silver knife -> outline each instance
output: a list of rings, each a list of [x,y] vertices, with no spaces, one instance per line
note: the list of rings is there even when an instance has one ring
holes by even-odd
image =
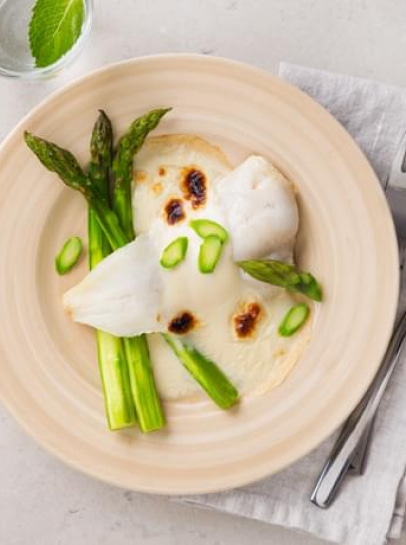
[[[351,464],[355,464],[356,473],[361,474],[365,461],[365,455],[371,432],[372,422],[393,372],[399,360],[406,338],[406,312],[404,312],[399,319],[388,346],[385,356],[376,376],[361,400],[346,421],[334,446],[318,478],[310,499],[318,507],[327,508],[333,501],[346,474],[351,471]],[[386,195],[394,218],[396,228],[399,238],[406,238],[406,135],[405,133],[398,147],[385,190]]]
[[[406,132],[402,138],[398,147],[385,188],[385,192],[391,209],[399,239],[406,239]]]

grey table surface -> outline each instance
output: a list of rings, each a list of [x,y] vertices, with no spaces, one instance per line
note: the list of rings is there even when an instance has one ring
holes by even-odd
[[[166,52],[195,52],[231,57],[277,72],[278,63],[283,60],[406,86],[406,2],[400,0],[95,0],[95,18],[92,34],[84,52],[76,63],[56,78],[46,82],[32,83],[0,79],[0,140],[36,104],[54,90],[88,71],[108,63],[136,56]],[[38,447],[0,405],[0,545],[124,545],[138,543],[157,545],[191,544],[196,545],[213,545],[234,544],[314,545],[324,543],[307,535],[259,523],[170,503],[164,499],[118,489],[91,479],[68,468]],[[406,545],[405,537],[400,543]]]

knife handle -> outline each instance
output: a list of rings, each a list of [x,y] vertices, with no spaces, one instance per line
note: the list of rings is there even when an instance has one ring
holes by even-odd
[[[386,197],[389,203],[395,223],[396,229],[400,237],[406,238],[406,132],[402,137],[398,145],[385,188]]]
[[[398,362],[405,342],[406,334],[406,311],[399,321],[392,336],[383,361],[372,383],[363,397],[346,421],[320,475],[310,498],[315,505],[321,508],[327,508],[335,497],[340,485],[346,474],[352,459],[353,454],[366,429],[374,417],[389,381]]]

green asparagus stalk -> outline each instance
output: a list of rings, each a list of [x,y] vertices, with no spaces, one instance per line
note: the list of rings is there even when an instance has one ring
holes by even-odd
[[[237,389],[231,383],[221,370],[217,367],[215,363],[204,356],[192,346],[168,334],[163,334],[164,338],[187,370],[210,396],[213,401],[222,409],[228,409],[238,402],[239,396]]]
[[[68,187],[80,191],[95,211],[98,220],[113,250],[117,249],[130,241],[121,227],[118,217],[109,207],[106,201],[97,189],[85,175],[73,155],[68,151],[61,148],[55,144],[35,136],[27,132],[25,134],[25,140],[28,146],[47,169],[58,174],[60,178]],[[201,372],[206,374],[205,380],[200,382],[209,397],[211,397],[216,403],[216,396],[212,394],[217,388],[217,376],[212,377],[205,368],[201,368]],[[199,366],[200,364],[197,359],[194,365]],[[232,401],[234,396],[229,400]]]
[[[114,208],[125,232],[129,239],[133,240],[135,236],[131,203],[132,174],[133,158],[136,153],[140,150],[149,132],[156,128],[163,116],[171,110],[172,108],[152,110],[145,115],[138,118],[132,123],[128,131],[119,141],[114,157],[112,169],[114,180]]]
[[[254,278],[260,281],[284,288],[292,292],[301,293],[318,302],[322,301],[322,289],[316,278],[309,273],[298,269],[294,266],[287,263],[275,260],[265,259],[261,260],[249,260],[237,262],[237,265]]]
[[[165,422],[163,412],[155,384],[146,337],[142,336],[134,338],[123,338],[122,341],[127,362],[129,374],[129,381],[132,397],[136,410],[140,428],[143,432],[147,432],[160,429],[164,426]],[[110,146],[109,155],[110,160],[108,168],[110,170],[112,156],[112,149]],[[95,138],[95,147],[97,150],[97,138]],[[107,192],[103,197],[108,198]],[[93,173],[92,167],[89,174]],[[100,156],[103,158],[103,151]]]
[[[136,337],[124,337],[123,342],[125,353],[129,368],[131,389],[133,402],[135,406],[140,429],[145,433],[163,428],[166,422],[163,409],[156,386],[146,335],[144,334]]]
[[[101,226],[112,249],[115,250],[127,244],[129,241],[120,224],[118,217],[109,207],[108,202],[100,191],[85,174],[76,159],[71,152],[60,147],[53,143],[40,138],[26,131],[24,135],[26,144],[33,152],[44,166],[51,172],[55,172],[64,183],[69,187],[80,192],[86,199],[91,208],[94,210],[98,221]]]
[[[107,203],[109,196],[109,175],[112,161],[113,149],[113,132],[111,122],[104,111],[100,111],[99,116],[94,126],[92,134],[90,146],[91,160],[88,169],[88,175],[92,182],[93,187],[97,188],[100,194]],[[89,207],[89,231],[92,235],[89,239],[89,266],[91,270],[105,257],[111,252],[110,246],[97,220],[97,215],[93,208]]]
[[[100,190],[83,171],[74,156],[69,152],[52,143],[26,132],[25,140],[29,148],[33,151],[44,166],[49,170],[56,173],[67,186],[80,192],[86,199],[90,207],[94,212],[101,227],[112,249],[116,250],[131,241],[122,229],[116,213],[110,209],[108,202]],[[140,429],[145,432],[162,428],[164,424],[164,417],[157,393],[151,378],[152,371],[145,338],[140,340],[125,339],[123,343],[130,377],[131,391]],[[141,379],[151,397],[137,384]],[[150,401],[150,407],[145,403]]]
[[[133,225],[132,191],[133,161],[134,156],[140,149],[150,131],[154,129],[162,118],[170,109],[151,110],[145,115],[135,120],[131,125],[128,131],[119,142],[113,162],[114,192],[114,206],[123,228],[128,236],[135,237]],[[175,338],[166,335],[165,337],[169,345],[185,367],[198,382],[212,400],[222,408],[229,408],[238,401],[238,393],[231,383],[218,367],[195,349]]]
[[[170,109],[157,109],[150,112],[134,121],[125,135],[119,140],[112,164],[113,184],[113,207],[119,219],[122,228],[129,240],[133,240],[135,236],[133,225],[132,192],[133,156],[138,152],[150,131],[156,128],[162,118]],[[132,393],[141,429],[148,430],[163,427],[165,423],[163,411],[157,390],[152,366],[150,361],[148,344],[146,334],[138,337],[123,339],[127,360],[129,364]]]
[[[99,370],[103,389],[106,415],[110,430],[119,430],[136,424],[135,412],[131,395],[130,380],[124,350],[121,339],[103,331],[96,330],[96,336]],[[89,167],[89,176],[94,184],[106,200],[108,199],[109,178],[112,156],[112,141],[113,137],[111,122],[105,113],[101,111],[93,130],[90,148],[91,154],[91,161]],[[97,219],[97,215],[93,208],[89,206],[88,213],[89,269],[93,269],[99,262],[111,252],[108,242]]]

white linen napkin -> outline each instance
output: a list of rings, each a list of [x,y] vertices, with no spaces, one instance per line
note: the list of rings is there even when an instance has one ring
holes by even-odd
[[[310,503],[309,496],[324,462],[334,442],[335,434],[306,457],[278,474],[243,488],[222,493],[182,497],[180,501],[291,528],[303,530],[330,541],[350,545],[384,545],[389,537],[400,538],[405,514],[406,490],[406,361],[396,371],[380,408],[375,426],[366,472],[362,477],[348,477],[335,503],[327,510],[321,510]],[[283,63],[280,67],[280,76],[303,90],[324,106],[353,136],[369,159],[381,182],[385,186],[396,148],[406,129],[406,90],[348,76],[333,74]],[[403,291],[400,306],[404,306],[406,291]]]

